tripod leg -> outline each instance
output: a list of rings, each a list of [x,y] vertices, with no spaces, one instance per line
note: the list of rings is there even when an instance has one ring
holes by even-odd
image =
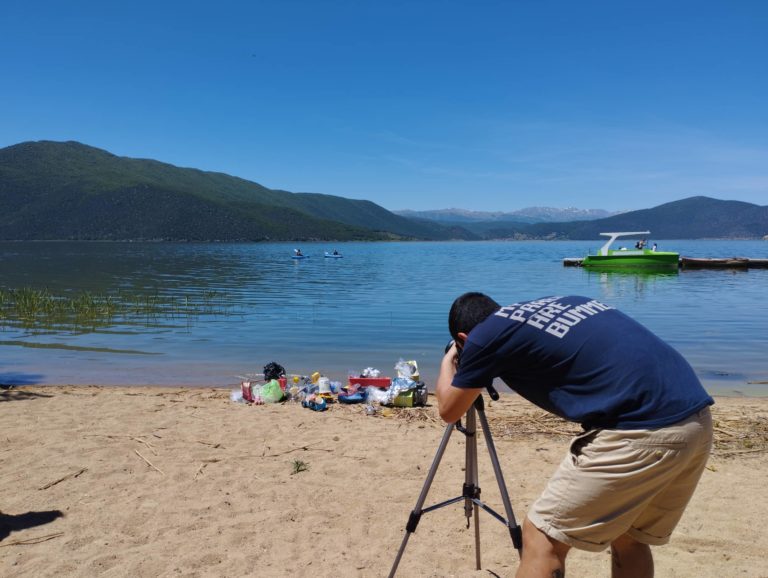
[[[465,508],[465,514],[467,518],[467,529],[469,526],[470,516],[474,516],[474,528],[476,563],[476,569],[481,570],[480,524],[480,509],[474,500],[479,499],[480,490],[479,485],[479,474],[477,452],[477,434],[476,411],[473,405],[467,412],[465,433],[467,440],[465,462],[465,484],[464,488]]]
[[[505,508],[510,535],[514,546],[522,556],[522,532],[520,527],[516,522],[512,508],[511,503],[493,440],[484,410],[481,408],[477,410],[478,415],[484,435],[485,442],[488,450],[503,503]]]
[[[446,425],[444,433],[422,489],[415,506],[410,515],[406,527],[406,533],[401,544],[392,567],[388,576],[392,578],[394,577],[410,536],[416,529],[420,520],[423,506],[439,465],[447,446],[454,428],[454,424]]]

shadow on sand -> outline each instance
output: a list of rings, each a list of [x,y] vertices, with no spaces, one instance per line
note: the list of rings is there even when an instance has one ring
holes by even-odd
[[[60,510],[51,510],[50,511],[28,512],[23,514],[11,515],[0,512],[0,542],[10,535],[11,532],[18,531],[49,523],[64,515]]]
[[[0,373],[0,402],[9,401],[17,401],[28,400],[38,398],[48,398],[53,397],[53,395],[44,393],[29,391],[22,389],[17,389],[15,384],[8,384],[4,379],[4,375]]]

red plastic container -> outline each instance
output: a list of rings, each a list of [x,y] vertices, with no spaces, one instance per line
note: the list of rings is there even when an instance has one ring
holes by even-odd
[[[391,384],[391,378],[389,377],[370,378],[358,377],[349,376],[349,385],[359,385],[364,387],[371,386],[382,388],[388,388]]]
[[[280,377],[278,380],[280,386],[283,392],[287,391],[286,390],[287,384],[287,378],[285,377]]]

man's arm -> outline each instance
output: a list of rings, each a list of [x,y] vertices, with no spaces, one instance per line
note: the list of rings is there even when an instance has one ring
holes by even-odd
[[[481,392],[483,388],[460,388],[452,386],[452,381],[457,369],[456,365],[457,351],[455,342],[445,354],[440,366],[440,370],[436,385],[436,393],[441,418],[447,423],[455,423],[464,415]]]

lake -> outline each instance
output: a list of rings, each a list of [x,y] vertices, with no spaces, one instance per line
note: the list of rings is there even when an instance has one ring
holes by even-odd
[[[579,294],[594,297],[633,316],[683,353],[710,392],[720,395],[768,395],[768,367],[768,270],[731,271],[705,270],[664,273],[597,273],[561,265],[564,257],[581,257],[603,244],[598,241],[323,243],[189,244],[177,243],[37,242],[0,242],[0,285],[8,290],[24,287],[47,288],[56,296],[75,292],[155,294],[198,302],[215,293],[217,306],[193,314],[161,313],[117,317],[109,324],[93,326],[23,324],[0,318],[0,383],[30,384],[43,383],[221,386],[237,384],[239,375],[258,372],[272,360],[284,366],[289,373],[305,375],[317,371],[344,382],[347,375],[371,366],[390,376],[398,359],[417,360],[425,382],[431,387],[447,340],[447,312],[455,296],[472,289],[487,293],[503,304],[549,295]],[[663,250],[674,250],[689,257],[768,257],[768,241],[667,241],[652,239]],[[323,252],[336,248],[345,256],[341,259],[323,259]],[[299,261],[290,258],[296,246],[311,258]]]

